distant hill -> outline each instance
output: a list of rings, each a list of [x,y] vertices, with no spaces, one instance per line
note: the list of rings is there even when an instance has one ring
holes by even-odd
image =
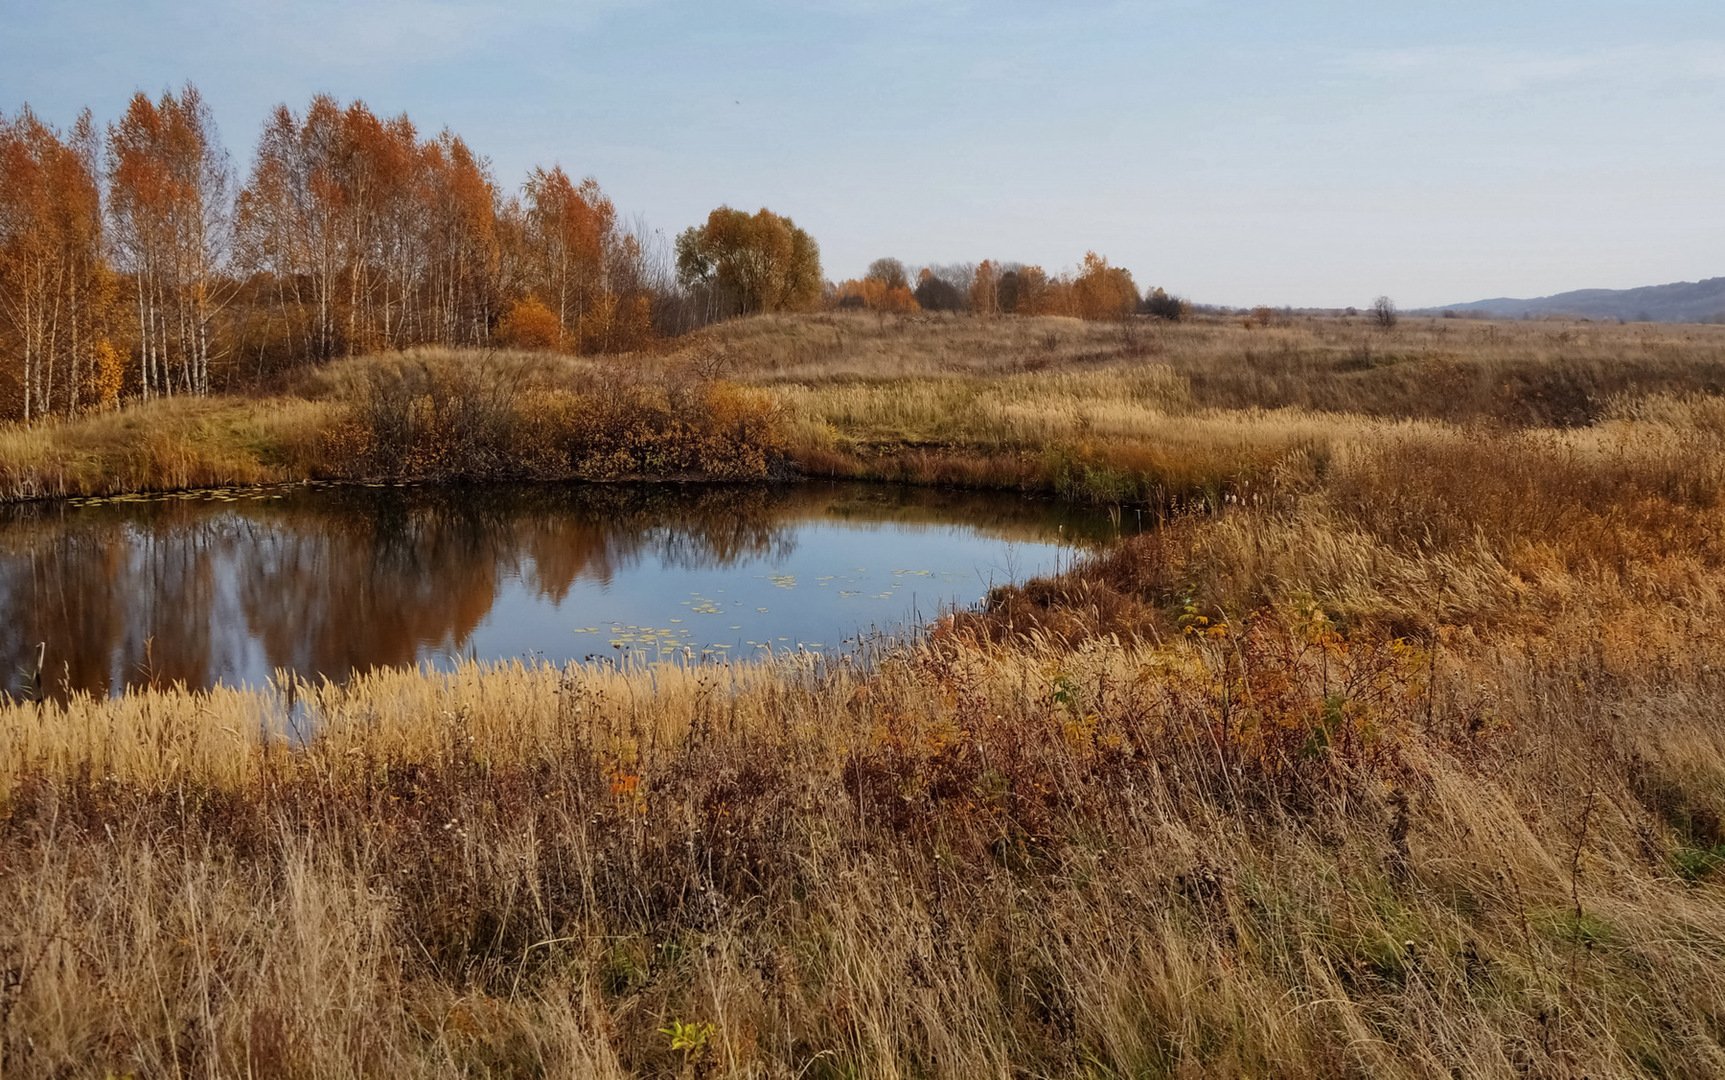
[[[1725,276],[1696,282],[1684,282],[1619,290],[1585,289],[1532,299],[1497,298],[1427,309],[1430,313],[1449,312],[1482,315],[1497,318],[1533,318],[1551,316],[1566,316],[1592,319],[1661,322],[1725,322]]]

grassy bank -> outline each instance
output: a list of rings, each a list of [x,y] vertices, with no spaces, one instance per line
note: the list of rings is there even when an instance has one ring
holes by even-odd
[[[1104,552],[1059,578],[1011,589],[869,666],[838,661],[620,671],[468,667],[447,676],[385,671],[348,684],[0,704],[0,1056],[6,1075],[313,1075],[1713,1077],[1725,1066],[1725,405],[1711,392],[1721,337],[1704,329],[1412,326],[1388,335],[1348,325],[1172,327],[1155,353],[1120,330],[1061,323],[897,323],[868,317],[727,326],[726,383],[776,401],[785,454],[808,467],[935,479],[939,460],[981,484],[1053,485],[1055,452],[1088,453],[1169,502],[1214,491],[1214,508]],[[1288,342],[1309,376],[1270,377],[1246,342]],[[1324,376],[1319,360],[1349,356],[1359,339],[1406,357]],[[1409,388],[1458,364],[1472,390],[1427,398]],[[295,391],[307,410],[356,396],[333,383]],[[1043,367],[997,346],[1023,332]]]
[[[74,421],[0,429],[0,499],[13,500],[303,482],[439,482],[489,480],[754,480],[783,475],[788,468],[776,406],[765,394],[658,363],[631,369],[539,355],[427,351],[332,363],[271,397],[160,400]]]
[[[1454,320],[1408,321],[1388,334],[1362,321],[1316,319],[1272,325],[1222,320],[1185,324],[1099,324],[1067,319],[887,318],[834,314],[756,318],[713,327],[667,353],[586,359],[519,353],[423,351],[337,362],[267,397],[160,401],[78,421],[0,430],[0,499],[19,499],[304,481],[416,481],[510,479],[745,479],[805,475],[1046,492],[1091,502],[1213,506],[1279,482],[1288,468],[1315,469],[1345,445],[1446,428],[1565,429],[1596,426],[1640,398],[1725,391],[1725,328],[1495,323]]]

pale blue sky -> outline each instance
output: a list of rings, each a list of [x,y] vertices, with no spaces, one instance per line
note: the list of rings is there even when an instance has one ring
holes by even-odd
[[[28,102],[51,121],[69,122],[84,103],[111,120],[134,90],[197,82],[243,169],[267,110],[323,91],[463,134],[511,187],[537,162],[596,177],[624,212],[673,233],[720,203],[787,212],[817,237],[829,277],[853,276],[878,254],[915,262],[1009,258],[1067,268],[1093,247],[1152,283],[1209,303],[1363,305],[1385,291],[1407,306],[1596,286],[1623,287],[1725,274],[1725,4],[1715,0],[1426,0],[1316,0],[1300,2],[926,0],[442,2],[169,3],[162,0],[0,1],[0,111]]]

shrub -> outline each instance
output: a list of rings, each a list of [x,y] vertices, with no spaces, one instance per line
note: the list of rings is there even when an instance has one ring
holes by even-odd
[[[1183,298],[1172,296],[1161,287],[1155,287],[1147,295],[1143,304],[1144,313],[1166,321],[1179,321],[1190,315],[1190,303]]]
[[[537,298],[530,296],[510,303],[498,325],[495,335],[501,344],[526,350],[545,350],[557,348],[562,340],[562,328],[556,314]]]
[[[762,394],[710,379],[677,379],[668,384],[648,383],[619,372],[598,372],[585,379],[581,390],[550,382],[524,368],[424,363],[373,368],[354,391],[350,404],[324,436],[326,469],[343,479],[418,481],[524,478],[559,479],[694,478],[736,480],[764,478],[781,470],[786,451],[779,409]]]

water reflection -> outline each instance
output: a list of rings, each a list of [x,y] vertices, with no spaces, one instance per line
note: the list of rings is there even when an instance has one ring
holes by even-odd
[[[534,654],[561,661],[596,652],[675,648],[729,650],[816,643],[829,647],[866,625],[900,622],[914,609],[930,614],[940,603],[974,598],[989,581],[1052,570],[1063,545],[1096,541],[1108,532],[1107,518],[1017,497],[936,493],[858,485],[808,485],[785,488],[494,487],[483,489],[313,489],[11,508],[0,517],[0,687],[20,694],[46,642],[44,680],[51,690],[112,691],[153,681],[202,685],[263,681],[277,668],[336,677],[367,667]]]

